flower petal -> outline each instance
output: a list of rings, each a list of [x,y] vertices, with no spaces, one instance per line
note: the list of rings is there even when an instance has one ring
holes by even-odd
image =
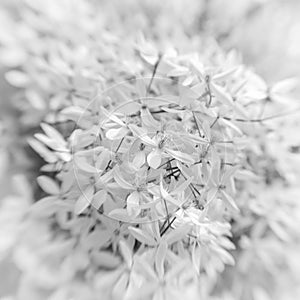
[[[133,191],[127,198],[127,211],[130,216],[135,216],[135,217],[139,214],[141,210],[139,204],[140,200],[140,196],[138,192],[137,191]]]
[[[147,157],[147,161],[150,167],[153,167],[151,168],[156,169],[161,165],[162,155],[161,151],[157,149],[155,149],[149,153]]]

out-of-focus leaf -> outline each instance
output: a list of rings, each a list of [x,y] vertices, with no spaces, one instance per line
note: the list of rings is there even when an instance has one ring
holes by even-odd
[[[77,215],[79,215],[84,212],[87,207],[91,204],[93,198],[94,192],[94,187],[90,185],[85,189],[75,203],[74,212]]]
[[[190,165],[194,163],[194,160],[192,156],[188,154],[178,151],[169,149],[165,149],[166,152],[170,155],[177,160],[187,164]]]
[[[29,145],[47,162],[50,163],[55,163],[58,159],[54,153],[52,152],[47,148],[40,142],[32,138],[31,137],[28,141]]]
[[[119,128],[113,129],[109,129],[106,133],[106,137],[111,140],[117,140],[122,138],[128,133],[128,129],[125,127],[121,127]]]
[[[164,274],[164,264],[167,252],[168,246],[166,242],[162,239],[159,243],[159,245],[156,252],[155,259],[155,264],[156,270],[158,274],[159,278],[162,278]]]
[[[147,157],[147,161],[150,167],[154,168],[152,169],[156,169],[161,165],[162,157],[162,153],[159,149],[155,149],[149,153]]]
[[[47,176],[43,175],[37,178],[37,181],[41,188],[47,193],[53,195],[57,195],[60,193],[60,189],[58,184],[51,178]]]
[[[10,70],[12,71],[8,71],[5,75],[5,78],[9,84],[10,84],[15,87],[19,88],[23,88],[27,87],[30,83],[31,80],[30,79],[27,74],[21,71],[15,70]]]
[[[157,243],[154,239],[153,237],[152,237],[146,232],[141,229],[134,227],[129,227],[129,230],[132,235],[140,242],[143,244],[151,246],[155,246]]]
[[[166,236],[166,240],[168,244],[169,245],[170,245],[178,241],[183,239],[187,236],[191,229],[191,225],[189,224],[184,224],[170,231],[169,232]]]
[[[84,156],[80,156],[76,155],[74,157],[74,161],[76,165],[78,168],[79,169],[88,173],[98,173],[99,171],[97,168],[88,163],[86,158]]]
[[[123,177],[121,173],[121,170],[118,168],[117,167],[114,171],[114,178],[115,180],[121,188],[130,190],[134,189],[134,186],[130,183],[126,181]]]
[[[133,266],[132,265],[132,255],[133,255],[132,251],[124,240],[121,240],[119,243],[119,245],[120,251],[124,259],[128,266],[129,267]]]
[[[216,97],[220,102],[225,104],[231,106],[233,105],[233,101],[231,95],[228,93],[221,87],[213,83],[210,84],[211,88]]]
[[[41,123],[41,125],[40,125],[43,130],[50,138],[54,140],[60,144],[64,146],[66,145],[66,142],[63,137],[56,129],[49,125],[45,123]]]
[[[91,257],[94,263],[99,267],[105,268],[108,269],[113,269],[119,266],[120,264],[120,258],[114,255],[110,252],[106,251],[93,251],[91,255]]]
[[[94,207],[98,210],[107,199],[107,191],[105,190],[99,190],[99,191],[95,193],[92,199],[91,204]]]
[[[129,216],[137,216],[140,212],[140,196],[138,192],[136,191],[132,191],[134,192],[130,193],[126,200],[127,204],[127,211]]]
[[[227,205],[228,206],[236,211],[239,211],[239,209],[234,200],[231,196],[224,191],[221,191],[221,192],[224,197],[224,199]]]

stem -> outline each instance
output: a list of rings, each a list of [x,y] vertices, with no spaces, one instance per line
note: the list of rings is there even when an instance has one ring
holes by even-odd
[[[149,94],[151,87],[152,84],[157,71],[157,69],[162,57],[162,55],[159,55],[159,56],[154,66],[153,73],[152,71],[152,76],[149,83],[148,88],[147,86],[146,97]]]
[[[197,127],[198,133],[199,131],[199,135],[201,138],[201,132],[197,121],[196,118],[194,111],[192,111],[193,117]]]
[[[161,232],[161,237],[165,234],[168,229],[169,229],[176,219],[176,215],[170,222],[166,228]]]
[[[278,118],[283,117],[296,113],[300,111],[300,107],[292,111],[279,114],[272,116],[267,117],[259,119],[253,119],[249,120],[237,118],[237,119],[226,117],[222,117],[223,119],[231,121],[244,122],[248,122],[253,123],[258,122],[262,122]]]
[[[123,142],[125,138],[126,137],[123,137],[120,142],[115,151],[116,154],[119,150],[121,146],[121,145]],[[105,169],[105,171],[109,170],[107,169],[110,168],[110,165],[112,162],[111,158],[107,165]]]

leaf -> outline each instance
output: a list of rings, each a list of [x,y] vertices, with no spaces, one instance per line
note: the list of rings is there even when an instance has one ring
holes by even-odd
[[[71,168],[70,169],[62,173],[62,176],[61,181],[62,179],[61,188],[61,192],[64,193],[68,192],[71,188],[76,178],[75,178],[74,174],[74,170],[75,169]]]
[[[174,195],[176,195],[184,191],[190,184],[191,182],[192,184],[193,178],[194,177],[190,177],[188,178],[181,184],[174,189],[171,193]]]
[[[202,126],[204,133],[208,141],[212,140],[211,139],[211,131],[212,131],[210,127],[210,125],[207,121],[203,121]]]
[[[112,289],[112,296],[111,300],[115,300],[124,299],[124,295],[127,295],[127,290],[129,283],[129,278],[128,274],[124,273],[118,278],[118,279],[116,283],[114,285]]]
[[[191,155],[178,151],[169,149],[165,149],[166,152],[170,155],[177,160],[187,164],[188,165],[190,165],[194,163],[195,162]]]
[[[10,84],[15,87],[19,88],[23,88],[27,87],[30,83],[30,79],[27,74],[21,71],[16,70],[12,70],[5,73],[5,78],[9,84]]]
[[[179,103],[178,104],[182,106],[187,106],[194,102],[199,96],[197,93],[190,88],[185,86],[179,85],[179,89],[180,95]]]
[[[234,200],[231,196],[224,191],[221,191],[221,192],[224,197],[224,199],[227,204],[227,206],[228,206],[236,211],[239,211],[239,209]]]
[[[288,78],[278,82],[271,87],[271,93],[281,94],[285,94],[290,92],[294,90],[299,84],[299,79],[297,78]]]
[[[47,193],[53,195],[57,195],[60,193],[60,189],[58,184],[51,178],[47,176],[43,175],[37,178],[37,181],[41,188]]]
[[[105,116],[109,119],[116,123],[117,124],[121,127],[125,127],[126,125],[122,120],[115,115],[109,112],[105,109],[102,106],[102,111]]]
[[[217,193],[218,193],[218,189],[219,188],[213,187],[210,189],[209,190],[207,194],[207,203],[209,203],[215,199],[216,199]]]
[[[57,172],[57,166],[55,164],[51,163],[52,164],[47,164],[43,165],[40,169],[41,172]]]
[[[186,224],[182,225],[169,232],[166,236],[166,240],[168,244],[169,245],[170,245],[178,241],[183,239],[187,236],[191,229],[191,225],[189,224]]]
[[[237,134],[242,135],[243,133],[239,127],[232,122],[222,118],[220,118],[219,120],[220,124],[221,122],[223,126],[226,127],[228,126],[232,128]]]
[[[82,156],[75,155],[74,157],[74,161],[76,165],[79,169],[88,173],[92,173],[92,174],[100,172],[97,170],[97,168],[88,163],[86,158]]]
[[[56,196],[48,196],[34,203],[30,208],[30,212],[39,217],[49,217],[65,206],[64,202],[58,200]]]
[[[175,66],[177,67],[173,69],[167,73],[167,76],[170,77],[178,77],[186,75],[189,73],[189,69],[185,67],[179,66]]]
[[[228,70],[217,74],[212,77],[213,80],[216,81],[222,81],[230,79],[230,76],[231,78],[233,74],[237,71],[237,67],[233,67],[235,68],[232,68]]]
[[[86,110],[78,106],[71,106],[64,108],[60,113],[65,116],[69,118],[71,118],[71,120],[77,120],[81,117],[86,113]]]
[[[142,97],[146,96],[146,90],[147,92],[146,84],[143,77],[139,77],[141,78],[136,78],[136,89],[138,93],[139,96]]]
[[[124,240],[121,240],[119,243],[119,248],[122,255],[125,261],[126,262],[128,267],[131,267],[132,265],[132,258],[133,254],[132,251]]]
[[[94,193],[94,187],[91,185],[89,185],[82,193],[75,203],[74,212],[77,215],[79,215],[84,212],[84,211],[91,203]]]
[[[163,278],[164,272],[164,264],[167,252],[168,246],[166,242],[167,241],[161,240],[157,249],[155,257],[155,264],[156,270],[158,274],[159,278]]]
[[[98,210],[107,199],[107,191],[103,189],[104,190],[100,190],[94,194],[93,199],[92,197],[91,205]]]
[[[263,287],[259,286],[255,286],[253,289],[252,295],[253,293],[253,299],[258,300],[272,300],[273,296],[271,299],[271,297],[267,291]]]
[[[116,256],[111,253],[112,252],[106,251],[94,251],[91,253],[91,257],[96,266],[108,269],[113,269],[119,266],[121,262],[119,257]]]
[[[114,178],[115,180],[121,188],[130,190],[134,189],[134,186],[125,180],[121,174],[121,172],[120,168],[115,168],[114,171]]]
[[[138,192],[136,191],[132,191],[134,192],[130,193],[126,200],[127,204],[127,211],[129,216],[133,216],[135,217],[139,214],[141,210],[139,205],[140,203],[140,196]]]
[[[50,148],[57,151],[69,151],[66,148],[56,141],[43,134],[39,133],[35,133],[37,134],[34,134],[34,137],[46,145]]]
[[[2,65],[9,68],[13,68],[21,66],[21,65],[25,64],[27,58],[29,54],[27,51],[24,51],[23,47],[18,47],[14,46],[8,48],[1,46],[0,53],[0,60]],[[1,42],[2,46],[3,44],[3,39]]]
[[[124,114],[125,115],[130,115],[135,114],[139,112],[141,107],[141,104],[136,102],[135,100],[128,100],[130,101],[123,102],[114,110],[116,110],[120,113]]]
[[[118,208],[109,212],[108,216],[118,221],[122,222],[126,222],[130,223],[132,220],[132,218],[128,216],[127,210],[125,209]]]
[[[228,180],[233,177],[233,176],[235,173],[240,167],[241,166],[237,165],[233,167],[232,167],[225,172],[222,177],[221,181],[224,182]]]
[[[235,265],[235,261],[233,257],[229,252],[222,248],[214,248],[214,252],[215,250],[219,255],[221,260],[225,263],[229,265]]]
[[[219,102],[226,104],[230,106],[232,106],[234,103],[230,94],[226,92],[223,88],[213,83],[211,83],[210,86],[216,97]]]
[[[54,153],[52,152],[47,148],[40,142],[33,138],[29,138],[28,141],[28,143],[46,162],[51,163],[55,163],[58,159]]]
[[[186,78],[182,83],[183,86],[188,86],[192,84],[195,78],[195,77],[194,75],[190,75],[186,77]]]
[[[135,259],[135,265],[140,273],[142,273],[145,278],[149,278],[154,281],[157,280],[157,274],[156,274],[152,265],[152,262],[150,262],[146,260],[142,257],[137,255]]]
[[[108,163],[111,158],[111,154],[109,150],[105,149],[98,155],[96,162],[96,168],[102,171],[105,169],[108,164]]]
[[[291,238],[288,233],[283,227],[283,226],[279,224],[280,223],[273,221],[271,221],[270,220],[269,225],[271,229],[278,238],[285,242],[291,241],[290,240]]]
[[[156,147],[156,144],[148,135],[147,131],[143,128],[137,126],[133,124],[129,124],[128,126],[131,131],[133,134],[135,136],[142,140],[145,144]]]
[[[193,265],[198,275],[200,275],[201,259],[201,248],[197,246],[198,245],[194,242],[192,245],[192,249],[191,256]]]
[[[138,151],[140,152],[137,152],[133,160],[133,163],[135,167],[140,168],[145,164],[146,160],[145,153],[142,151]]]
[[[115,140],[123,138],[128,132],[128,129],[125,127],[119,127],[121,128],[113,129],[109,129],[106,133],[106,138],[108,138],[110,140]]]
[[[248,115],[246,110],[240,103],[236,102],[234,102],[233,107],[232,105],[233,109],[237,112],[237,115],[247,120],[248,119]]]
[[[148,154],[147,158],[147,162],[150,167],[154,169],[156,169],[161,165],[162,157],[162,153],[159,149],[155,149]]]
[[[178,99],[177,96],[171,95],[166,95],[162,94],[162,95],[156,97],[154,96],[146,96],[148,97],[143,100],[148,102],[145,103],[147,104],[147,108],[151,109],[158,108],[162,108],[162,106],[170,105],[173,104],[177,104]],[[159,121],[157,121],[154,119],[157,127],[159,125]]]
[[[240,180],[256,180],[260,177],[258,175],[249,170],[245,169],[241,169],[236,171],[235,177]]]
[[[159,128],[160,124],[157,120],[154,119],[148,108],[142,108],[141,111],[141,116],[142,124],[143,126],[154,130],[158,128]]]
[[[40,125],[43,130],[47,135],[49,137],[54,140],[60,144],[64,146],[66,145],[66,142],[63,137],[56,129],[49,125],[45,123],[41,123]]]
[[[45,110],[47,107],[46,101],[42,97],[36,90],[32,89],[28,89],[25,91],[26,97],[26,98],[31,105],[36,109],[41,110]]]
[[[187,264],[185,260],[180,260],[182,261],[179,261],[171,267],[165,277],[167,281],[167,282],[171,282],[175,279],[179,278],[179,276],[186,273],[187,269]]]
[[[148,63],[151,65],[155,65],[155,64],[158,60],[159,54],[157,50],[151,43],[147,42],[143,36],[140,36],[136,46],[138,51],[139,51],[140,56]]]
[[[105,248],[110,244],[112,236],[110,230],[104,230],[99,228],[101,227],[97,226],[96,225],[96,230],[83,236],[81,241],[82,245],[83,248],[89,251],[92,250],[98,250],[102,248]]]
[[[155,238],[152,237],[146,232],[141,229],[134,227],[131,226],[128,228],[133,237],[143,244],[145,244],[150,246],[154,246],[158,243],[153,239]]]

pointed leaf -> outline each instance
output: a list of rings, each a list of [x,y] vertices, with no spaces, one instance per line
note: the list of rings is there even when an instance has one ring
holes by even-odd
[[[158,243],[153,239],[155,238],[152,237],[146,232],[141,229],[134,227],[130,227],[128,228],[133,237],[137,239],[137,240],[143,244],[145,244],[150,246],[154,246]]]
[[[162,152],[160,150],[156,149],[155,149],[148,154],[147,159],[148,164],[151,168],[156,169],[161,165],[162,157]]]
[[[84,211],[90,204],[92,200],[94,193],[94,187],[90,185],[85,189],[77,200],[75,204],[74,211],[75,214],[78,215],[84,212]]]
[[[231,196],[224,191],[221,192],[224,197],[224,199],[227,205],[228,206],[236,211],[239,211],[239,209],[234,200]]]
[[[159,278],[163,278],[164,272],[164,264],[167,252],[168,247],[167,243],[163,240],[161,240],[156,252],[155,259],[155,264],[156,270],[159,276]]]
[[[107,191],[105,190],[99,190],[99,191],[95,193],[92,199],[91,204],[92,206],[98,210],[107,199]]]
[[[128,129],[125,127],[119,127],[121,128],[113,129],[109,129],[106,133],[106,137],[110,140],[115,140],[123,138],[128,132]]]
[[[114,171],[114,178],[115,180],[121,188],[130,190],[134,189],[134,186],[130,183],[125,180],[122,175],[121,172],[120,168],[116,168]]]
[[[44,175],[37,177],[37,181],[40,186],[43,190],[49,194],[53,195],[57,195],[60,193],[60,189],[58,184],[51,178],[47,176]]]
[[[194,163],[195,162],[192,156],[188,154],[178,151],[169,149],[165,149],[166,152],[170,155],[177,160],[187,164],[190,165]]]
[[[127,204],[127,211],[129,216],[135,216],[135,217],[139,214],[141,210],[139,205],[140,203],[140,196],[138,192],[136,191],[132,191],[134,192],[130,193],[126,200]]]
[[[66,144],[66,142],[63,137],[56,129],[49,125],[45,123],[41,123],[41,125],[40,125],[43,130],[47,135],[49,137],[54,140],[60,144],[62,144],[64,147]]]
[[[186,224],[182,225],[169,232],[166,237],[166,242],[167,240],[168,245],[170,245],[178,241],[183,239],[187,236],[191,229],[191,227],[189,224]]]

